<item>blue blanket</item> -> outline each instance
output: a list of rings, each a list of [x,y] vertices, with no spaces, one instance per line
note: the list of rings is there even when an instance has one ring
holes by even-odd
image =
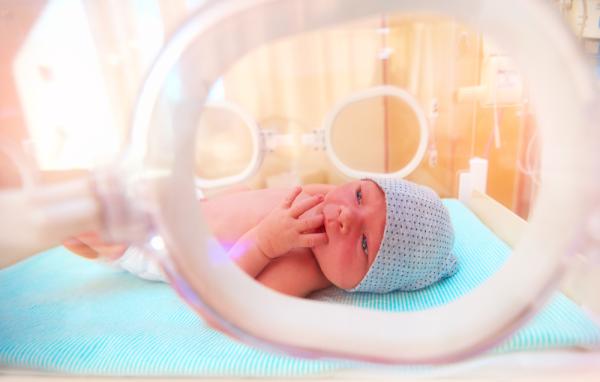
[[[144,281],[133,276],[72,255],[61,247],[45,252],[0,272],[0,367],[41,369],[47,371],[101,375],[186,375],[219,376],[277,376],[284,377],[326,374],[337,370],[370,367],[354,362],[323,360],[306,360],[268,353],[239,344],[206,326],[177,296],[166,284]],[[351,294],[332,288],[315,294],[312,298],[340,303],[393,311],[424,309],[444,303],[464,294],[496,271],[510,253],[509,248],[483,225],[470,211],[457,201],[446,200],[456,231],[455,251],[460,263],[460,270],[456,275],[421,291],[392,293],[384,295]],[[503,352],[571,347],[600,347],[600,330],[573,302],[558,293],[541,313],[494,351]]]

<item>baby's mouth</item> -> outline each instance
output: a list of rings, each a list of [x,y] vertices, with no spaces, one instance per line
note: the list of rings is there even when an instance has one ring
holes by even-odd
[[[321,225],[320,227],[313,229],[312,229],[309,231],[306,232],[313,233],[327,233],[327,232],[324,225]]]

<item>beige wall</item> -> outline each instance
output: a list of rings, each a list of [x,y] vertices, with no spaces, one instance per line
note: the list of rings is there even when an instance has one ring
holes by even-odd
[[[350,93],[381,83],[381,68],[376,57],[378,50],[378,36],[373,30],[378,24],[370,22],[355,24],[353,28],[338,28],[304,34],[298,37],[281,40],[265,46],[245,56],[228,71],[224,78],[227,99],[238,104],[254,116],[262,126],[281,132],[307,132],[321,128],[327,114],[337,102]],[[281,148],[267,157],[255,184],[262,185],[267,175],[297,169],[301,172],[312,172],[324,169],[322,181],[339,182],[344,179],[330,164],[324,153],[308,149],[292,150]],[[372,117],[373,126],[380,124],[381,112]],[[352,120],[355,116],[341,115],[342,120]],[[359,139],[362,132],[355,131],[355,138]],[[368,119],[363,110],[357,113]],[[344,129],[336,134],[345,134]]]
[[[466,27],[445,19],[427,18],[386,17],[304,34],[272,43],[252,52],[236,63],[224,77],[226,98],[238,104],[255,116],[261,125],[281,131],[307,132],[321,127],[326,115],[338,101],[354,92],[376,85],[389,84],[409,90],[420,102],[426,114],[433,99],[438,103],[438,115],[430,130],[433,134],[438,155],[437,164],[431,166],[428,154],[408,179],[431,186],[443,196],[456,196],[458,172],[467,168],[469,157],[487,155],[490,161],[488,190],[491,196],[523,216],[527,216],[530,194],[528,180],[518,172],[516,162],[526,148],[522,138],[531,136],[535,125],[532,117],[524,124],[522,105],[501,107],[500,123],[502,142],[501,149],[488,145],[494,122],[493,109],[475,102],[456,102],[457,88],[479,85],[483,53],[481,36]],[[348,164],[367,170],[392,171],[401,168],[414,154],[419,137],[414,115],[410,109],[393,99],[378,98],[358,103],[341,113],[334,130],[335,145],[340,157],[348,159]],[[291,152],[282,149],[267,156],[259,176],[250,183],[259,186],[264,185],[266,176],[295,169],[309,173],[323,168],[326,180],[335,184],[346,179],[330,165],[324,153],[301,148]],[[385,46],[394,50],[387,61],[378,59],[378,55]],[[389,34],[376,33],[383,22],[389,27]]]
[[[279,40],[261,47],[242,58],[228,70],[224,77],[226,98],[240,106],[255,118],[262,128],[299,134],[321,128],[328,112],[342,99],[353,93],[376,85],[391,84],[411,91],[426,111],[434,97],[438,104],[438,116],[430,131],[434,134],[438,157],[437,165],[430,165],[428,154],[409,179],[432,186],[443,196],[456,196],[457,172],[466,168],[470,157],[487,153],[490,160],[488,191],[492,196],[523,216],[527,216],[530,196],[535,194],[535,184],[516,170],[516,158],[523,159],[529,137],[533,135],[535,120],[520,106],[503,107],[501,120],[502,148],[487,148],[494,120],[492,109],[475,102],[456,102],[456,90],[461,87],[479,85],[483,58],[482,39],[477,33],[449,20],[430,17],[411,18],[388,15],[385,19],[375,18]],[[397,101],[379,98],[357,104],[341,113],[334,128],[335,148],[349,165],[372,171],[393,171],[403,166],[413,156],[418,138],[414,114]],[[86,2],[86,9],[105,77],[112,107],[124,141],[128,129],[131,110],[148,65],[131,43],[137,37],[134,2],[129,1]],[[248,184],[263,187],[268,176],[288,171],[298,171],[312,181],[338,183],[347,179],[332,166],[324,153],[307,148],[280,148],[267,155],[259,174]],[[191,10],[184,0],[170,1],[158,0],[159,24],[166,39]],[[199,170],[211,178],[241,168],[250,149],[241,142],[227,160],[203,160],[210,163]],[[214,121],[204,125],[226,130],[224,121],[215,122],[215,117],[205,117]],[[392,49],[388,61],[378,57],[384,47]],[[245,134],[239,127],[229,129],[236,139]],[[383,34],[376,31],[383,25],[389,27],[389,33]],[[120,55],[116,66],[109,58],[116,53]],[[41,2],[31,9],[37,12],[45,3]],[[11,34],[10,26],[5,26],[5,38]],[[239,120],[226,125],[239,125]],[[221,139],[228,134],[218,132]]]

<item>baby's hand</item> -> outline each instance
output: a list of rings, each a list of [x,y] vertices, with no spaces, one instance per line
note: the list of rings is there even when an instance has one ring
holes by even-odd
[[[258,247],[266,257],[273,259],[285,254],[294,248],[303,247],[312,247],[327,243],[327,235],[324,233],[308,233],[311,231],[323,225],[323,217],[321,214],[305,218],[300,218],[300,215],[317,205],[323,200],[323,196],[319,195],[313,196],[303,200],[294,202],[303,189],[300,187],[296,187],[283,203],[266,216],[257,227],[257,231],[256,238]]]

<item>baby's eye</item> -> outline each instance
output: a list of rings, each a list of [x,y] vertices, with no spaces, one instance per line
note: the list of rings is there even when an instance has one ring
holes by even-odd
[[[358,204],[361,204],[362,198],[362,193],[361,189],[358,189],[356,192],[356,197]]]
[[[364,252],[364,253],[368,255],[368,247],[366,235],[363,234],[362,236],[361,243],[362,248]]]

